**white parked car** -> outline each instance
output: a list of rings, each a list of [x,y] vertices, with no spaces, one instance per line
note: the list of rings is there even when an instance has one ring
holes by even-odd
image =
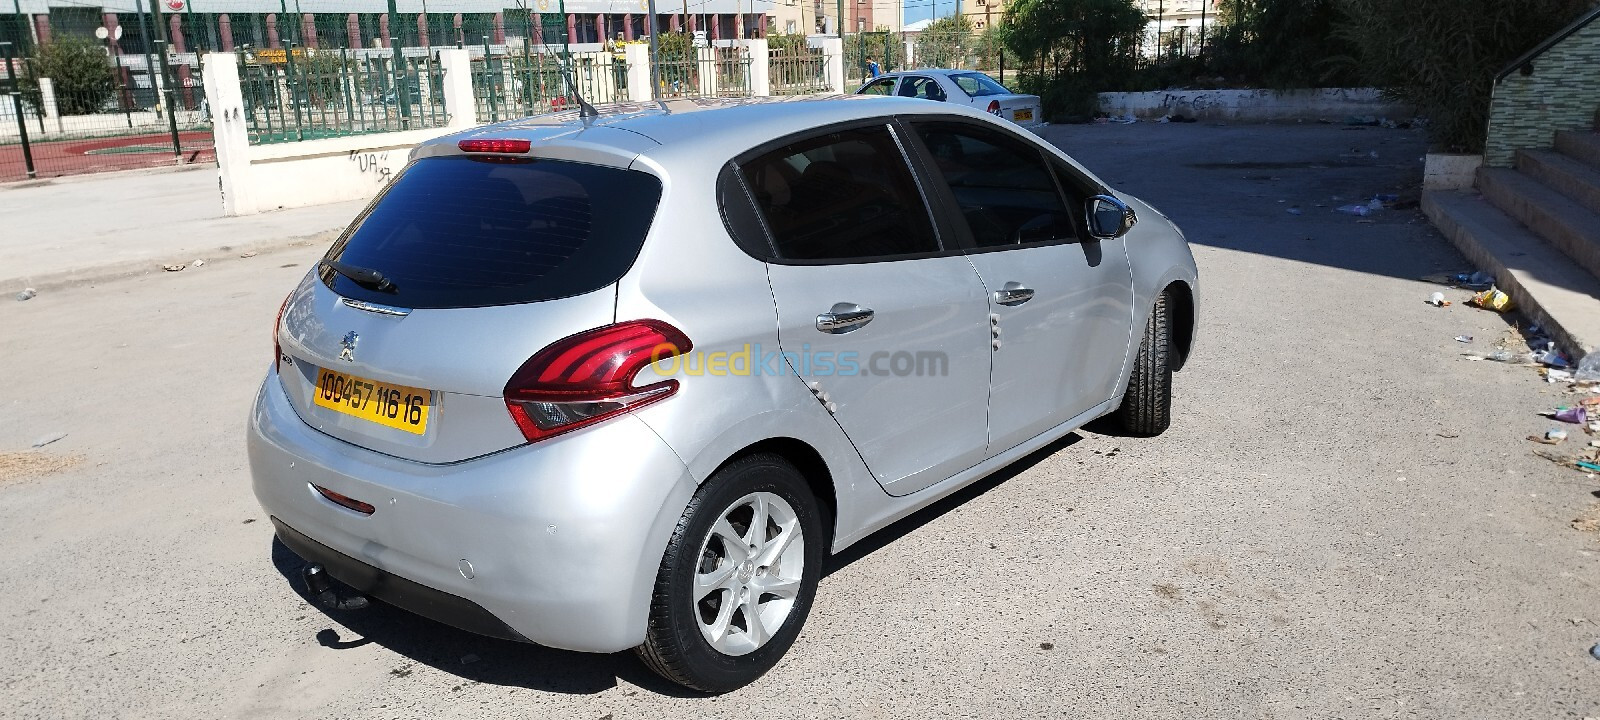
[[[970,106],[1025,127],[1036,127],[1044,124],[1039,96],[1014,93],[986,74],[968,70],[930,69],[885,74],[868,82],[857,90],[857,94],[910,97]]]

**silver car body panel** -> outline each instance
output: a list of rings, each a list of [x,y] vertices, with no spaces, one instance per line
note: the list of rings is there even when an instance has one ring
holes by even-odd
[[[1197,294],[1193,259],[1180,233],[1146,205],[1124,195],[1142,219],[1119,244],[1102,242],[1102,269],[1123,263],[1122,281],[1132,286],[1110,298],[1090,298],[1085,289],[1041,305],[1036,321],[1001,322],[1003,344],[994,357],[1029,348],[1028,329],[1104,324],[1120,310],[1127,322],[1095,379],[1050,391],[1080,401],[1009,430],[1014,445],[988,447],[988,408],[954,392],[943,407],[934,388],[929,406],[949,417],[978,418],[974,438],[944,463],[899,458],[870,468],[873,454],[901,449],[861,442],[847,432],[855,419],[888,427],[925,421],[889,404],[906,378],[867,377],[833,395],[838,379],[819,379],[831,402],[848,411],[836,418],[794,371],[710,372],[739,352],[777,353],[788,332],[815,346],[824,335],[805,323],[835,301],[862,302],[865,292],[921,293],[930,278],[899,261],[840,267],[769,266],[738,248],[718,218],[715,179],[723,164],[746,150],[791,134],[852,120],[903,115],[960,115],[1010,127],[982,111],[903,98],[850,97],[848,101],[800,99],[708,100],[603,107],[603,118],[580,121],[573,112],[503,123],[438,139],[415,150],[414,157],[454,153],[456,141],[469,137],[527,137],[538,156],[631,167],[661,177],[664,196],[632,269],[608,289],[560,301],[467,310],[416,310],[401,318],[344,306],[314,277],[295,290],[280,328],[280,343],[300,363],[335,363],[341,335],[352,329],[364,335],[350,373],[482,399],[481,416],[504,424],[475,426],[483,441],[465,439],[424,452],[407,445],[385,445],[372,434],[301,418],[305,389],[269,370],[253,410],[248,443],[256,496],[271,515],[330,548],[394,574],[477,603],[533,642],[572,650],[614,652],[642,642],[653,582],[667,541],[697,485],[750,446],[814,451],[832,486],[832,549],[836,551],[1039,448],[1116,407],[1128,380],[1133,331],[1167,283],[1181,283]],[[513,370],[551,340],[610,322],[644,318],[664,320],[685,331],[695,349],[671,376],[681,384],[673,397],[599,424],[529,445],[521,442],[498,394]],[[966,255],[941,257],[940,279],[966,275],[969,290],[940,288],[959,329],[918,333],[902,328],[903,337],[958,355],[988,355],[986,287]],[[311,489],[311,483],[377,506],[369,517],[335,505]],[[1077,355],[1070,346],[1051,376],[1065,381],[1072,362],[1100,362],[1101,355]],[[431,348],[400,341],[436,333]],[[379,350],[404,345],[407,356],[385,358]],[[792,291],[809,296],[789,311],[785,301]],[[474,402],[445,396],[440,407],[445,419],[452,402]],[[471,560],[473,579],[458,570],[460,560]],[[977,312],[958,309],[958,297],[976,304]],[[1035,351],[1047,356],[1051,341],[1041,340]],[[1082,170],[1060,151],[1038,144]],[[1112,281],[1090,276],[1092,287]],[[1072,243],[1058,253],[1082,252]]]

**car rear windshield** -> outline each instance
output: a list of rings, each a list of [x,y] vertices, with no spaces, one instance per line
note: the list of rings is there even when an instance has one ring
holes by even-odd
[[[545,301],[592,292],[618,280],[634,262],[656,211],[663,187],[657,177],[641,172],[573,162],[549,160],[494,162],[463,155],[419,159],[407,168],[325,256],[347,270],[377,271],[381,283],[368,274],[361,283],[323,263],[320,275],[326,285],[341,296],[410,308],[476,307]]]
[[[951,76],[951,78],[963,92],[972,97],[1003,94],[1010,94],[1009,90],[987,75],[979,73],[967,73]]]

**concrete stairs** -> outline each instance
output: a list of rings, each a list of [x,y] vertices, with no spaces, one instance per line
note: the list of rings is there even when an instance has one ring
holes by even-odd
[[[1497,276],[1497,286],[1508,293],[1523,312],[1544,328],[1570,358],[1578,359],[1600,342],[1600,132],[1558,132],[1554,150],[1518,150],[1514,168],[1482,168],[1478,173],[1475,192],[1425,191],[1421,207],[1435,225],[1478,267]]]

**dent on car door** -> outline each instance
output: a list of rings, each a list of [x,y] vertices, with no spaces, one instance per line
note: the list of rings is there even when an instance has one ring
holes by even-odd
[[[740,160],[740,177],[760,217],[770,250],[764,252],[777,309],[783,369],[806,381],[852,442],[881,485],[893,495],[912,493],[978,463],[984,457],[989,363],[987,305],[981,283],[962,254],[943,251],[927,204],[890,129],[886,123],[816,133]]]
[[[916,149],[926,158],[938,196],[950,207],[953,225],[985,287],[995,323],[990,392],[988,457],[999,453],[1106,402],[1114,392],[1127,351],[1131,327],[1131,274],[1122,239],[1096,241],[1085,231],[1085,201],[1094,193],[1075,179],[1057,175],[1041,146],[1014,134],[974,121],[911,122]]]

